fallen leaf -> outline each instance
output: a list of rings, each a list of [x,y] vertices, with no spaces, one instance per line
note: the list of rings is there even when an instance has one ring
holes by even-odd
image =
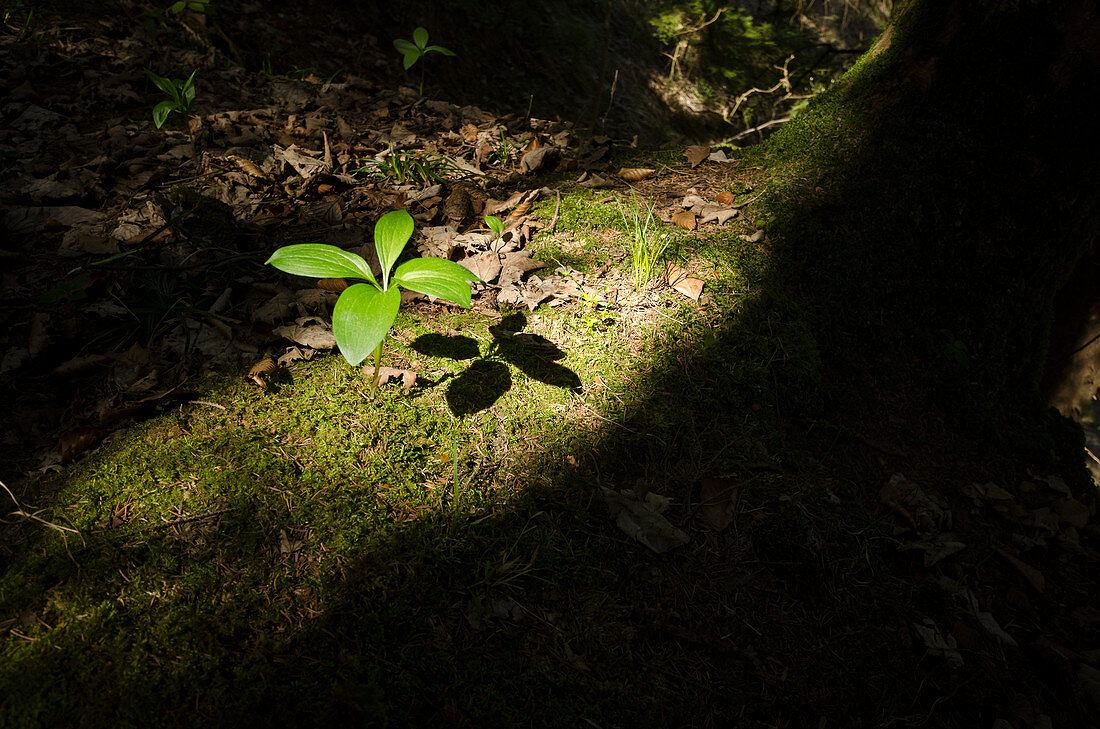
[[[53,370],[53,374],[60,377],[72,377],[80,375],[98,366],[104,365],[114,361],[115,357],[110,355],[98,354],[91,354],[77,357],[66,361],[59,365]]]
[[[666,281],[673,289],[694,300],[698,300],[702,293],[704,282],[700,279],[691,276],[686,270],[675,264],[669,263],[668,270],[666,276]]]
[[[735,513],[738,496],[738,482],[731,478],[724,478],[702,477],[701,482],[701,512],[704,523],[716,531],[721,532],[732,522]]]
[[[312,359],[315,351],[309,348],[303,350],[295,346],[287,348],[286,352],[278,358],[278,365],[281,367],[286,367],[290,364],[299,360],[308,361]]]
[[[298,540],[291,540],[284,529],[280,529],[279,533],[280,551],[283,554],[290,554],[298,551],[303,547],[303,542]]]
[[[348,284],[346,280],[342,278],[335,279],[331,278],[324,278],[318,280],[316,284],[317,288],[327,291],[336,293],[340,293],[348,288]]]
[[[119,244],[117,239],[104,236],[95,235],[91,235],[81,232],[76,232],[76,242],[84,252],[95,255],[113,254],[119,252]]]
[[[964,665],[963,658],[957,647],[957,643],[954,637],[949,635],[945,638],[933,622],[928,618],[922,623],[913,623],[913,627],[931,655],[942,656],[952,668],[960,668]]]
[[[686,533],[672,525],[662,514],[669,506],[669,499],[649,492],[643,500],[639,500],[635,493],[629,490],[615,491],[604,487],[600,487],[612,515],[620,529],[656,553],[663,553],[687,543],[690,539]]]
[[[472,214],[472,207],[470,195],[463,187],[454,187],[446,199],[443,208],[444,216],[458,224],[470,217]]]
[[[492,251],[488,251],[460,260],[459,264],[476,275],[485,283],[493,283],[501,273],[502,267],[499,254]]]
[[[51,320],[50,315],[40,311],[33,316],[28,339],[28,352],[32,358],[36,357],[52,342],[52,338],[49,332]]]
[[[522,156],[520,166],[520,173],[527,174],[536,172],[550,168],[555,165],[561,158],[561,151],[555,147],[541,147],[527,152]]]
[[[690,210],[683,210],[673,214],[671,222],[680,227],[690,230],[694,230],[698,227],[695,213]]]
[[[380,366],[378,372],[379,378],[378,382],[379,386],[387,384],[392,379],[402,381],[402,390],[407,392],[412,388],[416,381],[417,377],[417,373],[413,371],[385,366]],[[373,378],[374,374],[374,366],[368,364],[363,367],[364,374],[369,378]]]
[[[599,189],[611,187],[612,183],[604,178],[597,174],[591,174],[585,173],[578,182],[580,186],[592,189]]]
[[[720,203],[724,205],[732,205],[735,201],[736,197],[733,192],[727,191],[722,191],[717,195],[716,200]]]
[[[704,161],[708,159],[710,152],[709,147],[695,145],[687,147],[684,153],[692,168],[696,167]]]
[[[997,547],[997,552],[1018,571],[1035,590],[1040,593],[1045,593],[1045,579],[1040,571],[1024,562],[1001,547]]]
[[[739,214],[738,210],[711,204],[704,206],[701,214],[700,225],[714,220],[716,224],[721,225],[731,219],[736,218]]]
[[[232,160],[244,173],[252,177],[273,183],[273,179],[253,162],[249,160],[236,155],[228,155],[228,159]]]
[[[264,376],[277,370],[277,366],[273,358],[267,356],[251,368],[248,374],[249,379],[250,379],[262,388],[266,389],[268,384]]]
[[[1075,528],[1082,529],[1087,525],[1090,515],[1090,511],[1088,507],[1082,503],[1072,498],[1059,500],[1055,505],[1058,515],[1062,521]]]
[[[935,533],[923,536],[920,540],[903,543],[903,548],[909,550],[920,550],[924,552],[923,562],[925,567],[930,567],[950,556],[966,548],[966,544],[957,540],[953,533]]]
[[[288,325],[275,328],[273,332],[294,342],[315,349],[333,349],[336,345],[336,341],[330,326],[322,323],[315,317],[305,317],[300,319],[293,325]]]
[[[484,210],[484,215],[496,215],[501,212],[511,209],[527,199],[529,195],[538,191],[528,190],[526,191],[518,191],[512,194],[508,199],[503,202],[491,199],[486,202]]]
[[[984,630],[995,637],[1001,642],[1010,646],[1018,646],[1017,641],[1002,628],[991,613],[975,611],[976,616],[979,623]]]
[[[469,123],[462,126],[459,131],[463,139],[470,144],[475,144],[478,140],[478,128],[474,125]]]
[[[86,425],[69,429],[61,435],[59,442],[59,450],[62,462],[70,462],[78,455],[99,441],[107,433],[106,429],[97,425]]]
[[[638,181],[651,176],[655,173],[656,169],[644,168],[623,168],[618,171],[618,176],[623,179],[629,181]]]

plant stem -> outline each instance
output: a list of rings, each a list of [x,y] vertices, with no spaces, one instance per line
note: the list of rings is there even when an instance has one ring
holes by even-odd
[[[380,341],[374,352],[374,358],[375,366],[371,384],[371,396],[373,397],[377,391],[380,373],[380,364],[382,349],[382,344]]]

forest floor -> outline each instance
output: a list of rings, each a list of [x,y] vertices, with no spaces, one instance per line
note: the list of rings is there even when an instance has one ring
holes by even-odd
[[[0,437],[8,515],[0,526],[0,726],[291,725],[352,721],[374,726],[888,726],[1087,727],[1100,709],[1100,612],[1090,599],[1100,556],[1094,494],[1073,475],[1020,462],[969,441],[903,377],[823,366],[805,320],[772,289],[775,172],[766,154],[730,148],[641,149],[560,122],[505,116],[420,95],[419,89],[305,67],[288,76],[217,65],[203,27],[105,16],[93,23],[53,24],[11,12],[0,35],[4,88],[0,201],[4,230],[0,386],[7,414]],[[400,207],[417,220],[408,255],[447,256],[479,274],[472,310],[408,295],[384,349],[387,383],[370,393],[370,371],[350,366],[335,350],[330,313],[342,284],[286,276],[263,263],[279,245],[322,241],[371,257],[373,222]],[[197,67],[195,107],[154,129],[150,111],[164,97],[144,69],[183,79]],[[630,242],[645,224],[669,246],[653,281],[636,279]],[[837,387],[857,393],[846,411],[821,410],[816,392]],[[365,68],[390,68],[394,58],[359,56]],[[491,214],[506,225],[499,238],[485,224]],[[318,58],[342,52],[318,41]]]

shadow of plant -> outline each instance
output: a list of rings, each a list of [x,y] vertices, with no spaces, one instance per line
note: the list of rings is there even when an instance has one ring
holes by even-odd
[[[508,364],[513,365],[530,378],[577,393],[581,393],[581,382],[578,374],[558,363],[566,354],[549,340],[539,335],[522,331],[528,322],[522,313],[505,316],[499,324],[489,327],[493,340],[485,354],[481,356],[477,341],[469,337],[428,334],[419,337],[410,344],[414,350],[426,356],[444,357],[461,361],[477,358],[468,369],[451,382],[446,391],[447,403],[452,412],[460,417],[478,412],[489,407],[511,388],[512,382]]]

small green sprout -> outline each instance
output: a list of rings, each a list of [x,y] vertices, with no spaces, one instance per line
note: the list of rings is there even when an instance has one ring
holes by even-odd
[[[349,170],[354,173],[364,173],[391,178],[399,184],[417,181],[429,184],[445,181],[452,177],[464,177],[469,175],[448,158],[442,155],[420,151],[396,151],[391,144],[388,152],[381,153],[378,158],[357,160],[361,167]]]
[[[196,92],[193,83],[197,68],[186,81],[161,77],[146,68],[145,72],[148,78],[170,98],[157,104],[154,108],[152,114],[155,126],[159,129],[163,126],[169,114],[175,110],[185,115],[190,111]]]
[[[456,303],[465,308],[471,307],[471,290],[468,282],[481,280],[464,267],[448,260],[428,257],[411,259],[402,264],[390,276],[390,271],[413,233],[415,223],[406,210],[395,210],[382,216],[375,225],[374,240],[382,275],[380,283],[364,259],[335,246],[324,244],[294,244],[277,249],[266,262],[289,274],[322,278],[347,278],[364,280],[368,283],[354,283],[341,294],[335,305],[333,315],[333,333],[342,355],[350,365],[359,365],[373,350],[375,367],[371,388],[372,395],[377,387],[383,341],[397,316],[401,301],[399,287]]]
[[[494,240],[499,238],[503,235],[504,229],[504,224],[500,218],[492,215],[487,215],[485,218],[485,225],[493,231],[494,235]]]
[[[507,140],[506,140],[504,128],[500,128],[500,143],[494,146],[492,157],[500,166],[507,166],[511,156]]]
[[[455,57],[455,53],[443,47],[435,45],[428,45],[428,31],[422,27],[417,27],[413,33],[413,42],[403,39],[395,39],[393,43],[396,50],[403,55],[403,66],[406,71],[425,55],[430,52],[437,52],[447,56]],[[421,66],[420,94],[423,95],[424,67]]]
[[[212,0],[179,0],[168,7],[168,11],[172,13],[177,14],[188,10],[199,13],[203,13],[207,12],[208,6],[212,4]]]

